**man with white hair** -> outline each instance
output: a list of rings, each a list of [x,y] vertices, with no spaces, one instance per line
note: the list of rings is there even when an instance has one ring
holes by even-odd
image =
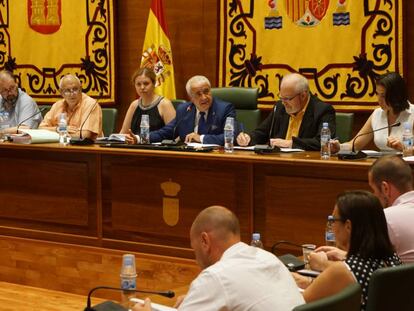
[[[245,133],[240,133],[237,138],[237,143],[241,146],[260,144],[270,144],[268,145],[284,148],[298,148],[306,150],[320,150],[320,134],[323,123],[327,122],[331,132],[332,137],[335,137],[336,125],[334,108],[330,105],[324,103],[310,93],[307,79],[303,76],[296,73],[285,75],[280,86],[279,100],[275,105],[272,112],[269,115],[250,135]]]
[[[173,140],[180,136],[181,141],[188,142],[197,142],[207,144],[213,144],[224,145],[224,127],[226,118],[231,117],[236,118],[236,112],[232,104],[213,97],[211,93],[211,85],[208,79],[203,76],[194,76],[187,81],[186,90],[191,102],[187,102],[179,105],[176,112],[176,118],[159,130],[150,133],[150,142],[159,142],[165,139]]]
[[[81,83],[78,77],[71,74],[69,74],[62,77],[59,84],[60,92],[63,98],[63,99],[56,102],[51,108],[40,125],[40,128],[56,131],[61,113],[66,113],[68,128],[68,133],[73,137],[78,137],[94,139],[102,134],[102,112],[99,103],[95,100],[82,92]],[[79,133],[81,129],[83,133]]]
[[[17,127],[22,128],[37,128],[39,124],[42,120],[42,116],[36,103],[31,97],[19,88],[12,73],[3,69],[0,73],[0,133],[7,134],[16,133]]]

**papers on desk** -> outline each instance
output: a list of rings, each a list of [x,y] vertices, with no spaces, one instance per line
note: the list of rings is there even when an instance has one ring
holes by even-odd
[[[12,142],[16,143],[25,144],[49,143],[59,142],[59,134],[53,131],[41,129],[21,129],[18,131],[22,133],[11,135]]]
[[[215,144],[210,144],[194,143],[187,143],[186,145],[189,147],[197,148],[212,147],[218,147],[216,148],[220,147],[219,145]]]
[[[377,158],[388,155],[397,155],[401,154],[401,152],[394,150],[384,151],[386,150],[381,151],[369,150],[362,150],[362,152],[366,154],[368,157],[373,158]]]
[[[95,143],[99,144],[110,143],[125,143],[126,139],[126,134],[112,134],[108,137],[100,137],[95,140]]]
[[[171,311],[176,310],[178,309],[174,308],[159,304],[151,302],[151,307],[152,311]],[[144,304],[144,300],[136,298],[131,298],[130,301],[137,303]]]
[[[285,153],[300,152],[304,151],[304,150],[296,148],[282,148],[281,147],[280,152]],[[255,147],[256,146],[249,146],[245,147],[239,146],[234,146],[234,149],[237,150],[250,151],[254,151]]]
[[[405,156],[407,157],[403,157],[403,161],[404,160],[409,163],[414,163],[414,156]]]

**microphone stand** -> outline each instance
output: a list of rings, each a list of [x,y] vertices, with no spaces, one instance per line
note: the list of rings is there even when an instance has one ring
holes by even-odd
[[[95,103],[93,106],[90,110],[88,114],[82,124],[79,130],[79,138],[71,138],[70,140],[70,144],[73,145],[90,145],[94,144],[94,140],[85,137],[85,138],[82,137],[82,133],[83,127],[86,122],[89,118],[92,112],[96,107],[98,103],[98,101],[97,99]],[[98,98],[100,99],[102,97],[102,93],[101,91]]]
[[[361,151],[355,152],[355,142],[359,137],[373,133],[381,130],[388,129],[402,125],[401,124],[401,122],[396,122],[396,123],[380,128],[364,133],[362,133],[356,136],[352,143],[352,150],[351,152],[347,151],[343,152],[338,152],[338,159],[343,160],[353,160],[365,158],[368,156],[363,152]]]
[[[47,108],[45,107],[43,107],[38,110],[40,111],[38,111],[25,119],[18,124],[16,130],[16,134],[18,134],[18,131],[21,125],[28,120],[41,113]]]
[[[115,287],[105,286],[97,286],[99,287],[92,288],[89,292],[87,298],[87,305],[84,311],[97,311],[101,310],[103,311],[103,308],[107,307],[108,311],[111,310],[127,310],[121,306],[117,304],[113,303],[108,304],[107,301],[99,305],[104,307],[102,308],[101,309],[98,305],[98,309],[95,309],[95,308],[91,306],[91,298],[93,293],[97,290],[103,289],[121,291],[135,293],[142,293],[160,295],[168,298],[172,298],[175,296],[175,292],[170,290],[166,291],[151,291],[132,289],[124,289]]]
[[[276,146],[271,146],[271,144],[270,142],[274,126],[275,120],[275,116],[277,108],[277,103],[276,103],[273,108],[273,115],[271,124],[269,132],[269,135],[268,144],[259,145],[255,145],[254,150],[254,152],[258,154],[262,154],[275,153],[280,152],[280,148]]]

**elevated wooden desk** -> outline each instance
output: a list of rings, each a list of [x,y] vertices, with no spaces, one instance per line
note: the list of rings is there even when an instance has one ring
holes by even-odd
[[[367,170],[372,160],[349,162],[335,160],[321,161],[317,152],[265,155],[257,155],[252,152],[239,151],[229,155],[219,151],[208,153],[194,153],[89,147],[61,147],[57,144],[37,145],[16,145],[0,143],[0,234],[13,236],[94,246],[189,258],[194,258],[189,242],[188,234],[192,221],[199,211],[210,205],[223,205],[234,211],[240,219],[243,241],[249,241],[252,230],[261,232],[266,247],[270,248],[275,241],[285,239],[299,243],[308,242],[323,243],[326,218],[332,211],[336,195],[347,189],[367,189]]]

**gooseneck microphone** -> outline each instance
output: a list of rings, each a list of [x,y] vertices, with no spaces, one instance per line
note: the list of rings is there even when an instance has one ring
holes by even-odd
[[[176,123],[173,129],[172,134],[172,139],[170,140],[164,139],[166,140],[162,140],[161,144],[167,146],[173,146],[183,144],[183,141],[177,142],[175,135],[176,131],[178,127],[181,123],[183,121],[187,118],[189,114],[187,113],[190,112],[192,109],[192,104],[187,107],[184,115],[180,120],[176,121]]]
[[[87,298],[87,305],[84,311],[97,311],[103,308],[98,308],[100,307],[95,308],[91,306],[91,298],[93,293],[97,290],[105,289],[108,290],[124,291],[125,292],[138,293],[153,294],[163,296],[168,298],[172,298],[175,297],[175,292],[170,290],[166,291],[151,291],[147,290],[129,289],[124,289],[115,287],[105,286],[97,286],[99,287],[92,288],[89,292]],[[125,309],[120,306],[119,305],[119,310],[123,310]],[[114,305],[116,304],[111,304]]]
[[[270,128],[269,130],[268,139],[268,143],[263,145],[255,145],[254,150],[255,153],[260,154],[264,154],[275,153],[280,152],[280,148],[276,146],[271,146],[271,138],[274,126],[277,108],[277,103],[276,103],[273,108],[273,115]]]
[[[341,150],[338,154],[338,159],[343,160],[352,160],[366,158],[367,156],[365,153],[361,151],[355,152],[355,142],[359,137],[373,133],[382,130],[400,126],[402,122],[395,122],[393,124],[363,133],[360,134],[355,137],[352,143],[352,151],[345,151],[341,152]]]
[[[94,144],[94,140],[89,138],[83,138],[82,135],[82,131],[84,126],[86,122],[89,118],[92,112],[96,107],[98,104],[98,100],[96,100],[96,101],[90,110],[80,127],[79,132],[79,138],[71,138],[70,140],[70,144],[73,145],[89,145]],[[102,91],[99,95],[98,99],[100,99],[102,96]]]
[[[28,120],[41,113],[47,108],[45,107],[41,107],[37,112],[31,115],[20,122],[18,124],[16,130],[16,134],[18,134],[18,131],[21,125]]]

